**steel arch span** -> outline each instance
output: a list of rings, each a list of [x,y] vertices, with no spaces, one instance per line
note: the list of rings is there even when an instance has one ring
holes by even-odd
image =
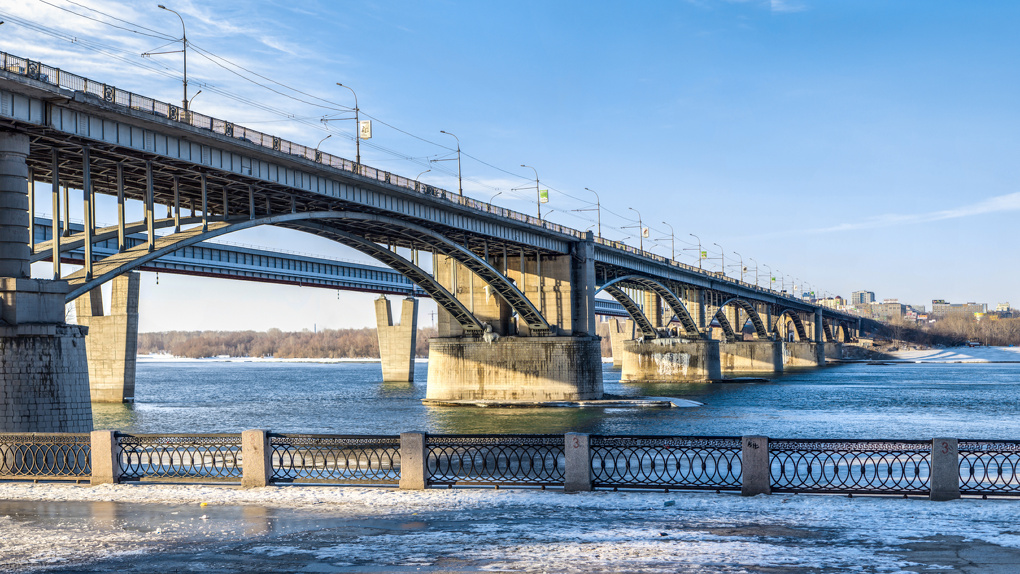
[[[789,317],[794,326],[798,341],[807,341],[809,340],[806,329],[800,316],[795,310],[788,308],[781,311],[776,318],[775,330],[778,330],[780,319],[785,315]]]
[[[743,325],[730,325],[728,319],[723,312],[727,306],[732,305],[746,312],[756,332],[757,336],[761,339],[768,339],[770,336],[766,327],[759,314],[752,304],[748,301],[740,298],[731,298],[721,304],[715,316],[725,332],[728,324],[730,332],[726,333],[728,338],[731,337],[735,339],[738,331],[743,329]]]
[[[329,237],[383,261],[416,283],[456,318],[467,331],[479,331],[483,327],[460,302],[428,273],[387,249],[341,228],[329,225],[329,221],[366,223],[393,228],[444,255],[451,257],[475,273],[511,306],[533,331],[549,331],[549,324],[530,301],[503,275],[469,250],[430,229],[398,219],[385,216],[357,212],[339,211],[279,214],[256,218],[243,217],[209,222],[205,230],[200,226],[166,236],[155,238],[152,250],[146,243],[94,263],[92,276],[87,276],[84,268],[66,277],[72,288],[65,300],[70,301],[117,276],[177,250],[211,238],[237,231],[265,225],[272,225],[296,229]]]
[[[680,322],[685,332],[698,338],[704,338],[693,319],[680,298],[674,292],[661,282],[647,277],[635,275],[627,275],[612,280],[599,287],[595,293],[604,290],[620,302],[639,326],[643,322],[647,323],[647,330],[653,333],[657,332],[638,305],[631,300],[616,284],[623,282],[635,284],[650,290],[655,293],[665,301],[674,315]],[[620,297],[621,295],[631,303],[633,310]],[[646,330],[646,327],[641,327],[643,334]]]

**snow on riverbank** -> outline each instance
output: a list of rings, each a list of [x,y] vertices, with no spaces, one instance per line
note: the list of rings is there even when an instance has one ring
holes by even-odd
[[[177,357],[172,355],[159,353],[161,354],[138,355],[136,360],[140,363],[212,363],[216,362],[245,363],[253,362],[260,363],[379,363],[381,359],[375,358],[284,358],[262,357],[236,357],[224,356],[200,358]],[[416,362],[426,362],[428,359],[416,359]]]
[[[932,363],[979,362],[1020,362],[1020,347],[951,347],[953,348],[897,351],[892,353],[897,359],[917,362]]]
[[[968,499],[939,504],[922,499],[793,495],[743,497],[733,494],[637,492],[600,492],[567,494],[560,491],[468,489],[412,491],[378,488],[316,487],[274,487],[251,490],[204,486],[146,485],[75,486],[67,485],[0,484],[0,500],[70,505],[77,502],[118,503],[145,512],[146,522],[132,522],[128,510],[119,510],[118,519],[88,528],[60,517],[55,524],[47,524],[43,510],[36,521],[0,516],[0,556],[19,557],[19,564],[70,563],[174,546],[184,541],[238,542],[237,553],[268,559],[288,555],[342,567],[358,565],[434,565],[454,557],[475,564],[468,570],[601,572],[608,571],[676,572],[685,571],[741,572],[795,567],[828,571],[902,572],[911,564],[889,553],[902,551],[902,546],[928,536],[955,536],[1008,548],[1020,548],[1020,538],[1014,529],[1018,501]],[[314,517],[307,536],[297,539],[247,534],[228,518],[253,514],[236,508],[273,508],[292,517]],[[358,521],[374,521],[374,530],[352,526]],[[394,521],[395,527],[378,529],[384,521]]]

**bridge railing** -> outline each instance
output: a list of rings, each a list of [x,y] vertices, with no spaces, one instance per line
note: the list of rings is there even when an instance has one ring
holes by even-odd
[[[72,91],[89,94],[106,102],[236,139],[281,153],[297,157],[342,171],[448,201],[466,207],[535,226],[554,232],[580,239],[587,237],[587,233],[511,210],[476,200],[366,165],[360,165],[350,160],[223,120],[188,110],[181,107],[127,91],[46,65],[40,62],[0,52],[0,64],[3,70]],[[595,240],[601,245],[623,251],[691,272],[713,276],[718,280],[774,296],[794,298],[771,289],[759,287],[728,277],[723,273],[714,273],[615,241],[606,240],[600,237]]]
[[[958,440],[954,439],[908,440],[769,439],[765,437],[556,435],[440,435],[436,434],[372,435],[285,434],[249,430],[264,441],[260,446],[242,440],[242,434],[135,434],[100,431],[91,433],[0,433],[0,480],[247,483],[251,475],[263,477],[263,484],[303,483],[407,486],[403,479],[417,475],[417,488],[465,486],[566,487],[570,476],[575,489],[580,476],[583,489],[655,489],[737,491],[753,494],[762,492],[926,496],[1020,497],[1020,441]]]

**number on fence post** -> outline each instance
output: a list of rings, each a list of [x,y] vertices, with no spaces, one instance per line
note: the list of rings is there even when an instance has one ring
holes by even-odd
[[[592,490],[592,484],[589,439],[589,435],[580,433],[566,433],[564,446],[565,460],[564,491],[571,492],[588,491]]]
[[[960,498],[960,483],[958,445],[958,440],[954,438],[934,438],[932,445],[930,476],[930,500],[939,501],[951,500]]]

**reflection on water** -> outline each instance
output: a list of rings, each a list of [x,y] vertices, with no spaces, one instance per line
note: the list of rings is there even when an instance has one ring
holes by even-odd
[[[529,408],[423,407],[427,364],[417,363],[415,383],[382,383],[379,363],[343,364],[180,362],[176,363],[139,363],[134,405],[94,404],[95,427],[147,433],[200,432],[237,432],[250,428],[266,428],[285,433],[388,434],[410,431],[441,433],[552,433],[718,435],[761,434],[778,438],[923,438],[942,435],[975,438],[1017,438],[1012,421],[1020,419],[1020,364],[944,364],[879,366],[859,364],[785,374],[768,382],[692,384],[620,384],[620,370],[604,368],[604,388],[610,395],[672,397],[704,402],[703,407],[664,409],[592,408]]]

